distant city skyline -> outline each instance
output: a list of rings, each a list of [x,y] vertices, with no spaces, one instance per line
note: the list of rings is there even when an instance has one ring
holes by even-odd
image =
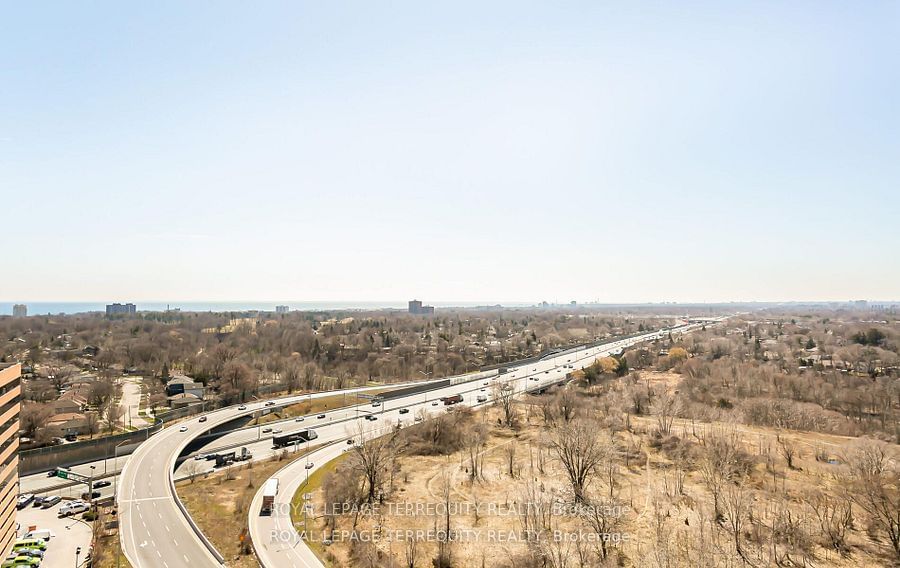
[[[736,301],[732,302],[643,302],[597,303],[589,301],[576,301],[577,307],[628,306],[672,306],[679,309],[694,306],[736,305],[819,304],[846,305],[855,304],[859,307],[876,311],[895,311],[900,309],[900,300],[848,300],[832,301],[799,300],[795,301],[747,302]],[[168,310],[191,312],[264,311],[279,313],[278,307],[284,307],[281,301],[248,301],[212,302],[184,301],[180,302],[136,301],[136,312],[162,312]],[[382,310],[408,311],[408,302],[397,300],[380,301],[295,301],[288,307],[290,311]],[[38,316],[50,314],[105,313],[108,304],[104,302],[27,302],[29,316]],[[542,301],[526,302],[494,301],[486,300],[481,302],[449,301],[431,301],[438,309],[487,307],[498,306],[513,309],[540,308]],[[14,316],[14,307],[12,303],[0,301],[0,316]],[[571,301],[547,301],[550,307],[571,307]]]
[[[154,298],[224,302],[235,298],[332,301],[349,298],[471,302],[601,301],[606,303],[768,301],[900,298],[900,231],[895,220],[900,207],[900,86],[893,72],[900,53],[900,4],[892,3],[581,2],[332,3],[268,2],[248,8],[244,2],[122,4],[103,0],[91,3],[9,3],[0,46],[5,54],[0,95],[0,186],[6,240],[0,298],[25,304],[43,301],[141,302]]]

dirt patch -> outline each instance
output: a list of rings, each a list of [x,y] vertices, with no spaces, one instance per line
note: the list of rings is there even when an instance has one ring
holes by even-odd
[[[248,509],[256,492],[262,484],[287,462],[281,456],[268,460],[252,463],[196,478],[194,482],[184,481],[176,484],[178,495],[203,533],[225,558],[228,566],[236,568],[258,568],[259,564],[249,545],[249,540],[241,540],[242,535],[247,535]],[[290,454],[291,460],[304,454]]]

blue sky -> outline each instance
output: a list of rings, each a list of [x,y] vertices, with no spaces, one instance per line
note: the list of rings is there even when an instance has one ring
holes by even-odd
[[[0,32],[0,180],[5,245],[0,300],[382,300],[418,297],[433,301],[696,301],[878,298],[900,300],[900,111],[900,3],[726,2],[516,2],[360,2],[5,2]]]

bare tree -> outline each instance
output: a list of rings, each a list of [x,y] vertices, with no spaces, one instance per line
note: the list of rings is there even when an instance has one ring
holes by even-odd
[[[787,440],[782,438],[780,434],[776,436],[776,440],[779,446],[779,451],[786,462],[789,469],[796,469],[794,465],[794,460],[796,452],[796,448]]]
[[[189,478],[192,484],[198,474],[202,473],[202,468],[199,462],[193,459],[188,459],[183,466],[184,472]]]
[[[91,439],[92,439],[94,435],[98,433],[100,428],[100,417],[98,413],[93,411],[89,411],[85,413],[85,417],[86,427]]]
[[[352,467],[364,476],[366,483],[366,501],[372,503],[377,499],[382,484],[391,464],[391,455],[395,450],[394,443],[395,437],[393,431],[384,435],[366,430],[360,420],[356,426],[356,443],[352,446],[351,459]]]
[[[576,393],[571,389],[563,387],[556,394],[552,403],[556,415],[558,415],[562,421],[568,423],[577,416],[580,400]]]
[[[851,470],[851,496],[856,504],[868,514],[875,528],[882,531],[890,543],[894,555],[900,560],[900,471],[895,460],[889,459],[884,444],[872,441],[866,441],[859,444],[849,452],[845,459]]]
[[[513,427],[516,422],[517,414],[514,406],[515,394],[515,390],[508,385],[495,383],[493,389],[493,396],[495,404],[499,406],[503,413],[503,422],[506,427]]]
[[[107,423],[107,427],[110,433],[114,430],[117,422],[124,415],[124,409],[117,401],[109,401],[104,410],[104,417]]]
[[[652,405],[652,410],[657,422],[657,429],[660,434],[664,436],[670,435],[674,419],[679,409],[679,402],[676,396],[664,388],[661,392],[655,395]]]
[[[419,545],[419,539],[414,537],[406,540],[404,554],[404,559],[406,568],[415,568],[418,557]]]
[[[586,498],[585,491],[592,477],[596,475],[597,469],[606,455],[606,449],[602,443],[602,438],[598,436],[599,426],[595,421],[584,419],[577,419],[556,429],[551,436],[551,447],[555,453],[565,469],[574,493],[575,503],[583,503]]]
[[[746,561],[745,554],[742,543],[743,533],[745,525],[749,512],[750,504],[750,500],[743,485],[741,484],[729,484],[726,488],[723,501],[724,505],[724,510],[727,520],[727,527],[732,537],[736,554]]]
[[[514,442],[510,442],[505,446],[504,451],[506,458],[508,475],[513,478],[517,477],[516,456],[517,446]]]
[[[722,495],[724,490],[736,473],[738,459],[736,441],[735,437],[727,433],[712,432],[703,439],[704,450],[700,465],[701,478],[713,497],[715,518],[719,522],[722,518]]]
[[[816,491],[807,498],[816,516],[825,545],[844,555],[849,554],[849,548],[846,541],[847,532],[852,528],[853,522],[852,505],[850,500],[833,497],[821,491]]]
[[[475,423],[470,426],[464,435],[464,441],[469,461],[469,479],[473,482],[481,478],[484,459],[484,450],[488,434],[486,426],[482,423]]]

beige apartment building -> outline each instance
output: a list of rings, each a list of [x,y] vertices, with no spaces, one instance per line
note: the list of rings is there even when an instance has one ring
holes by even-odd
[[[0,363],[0,558],[5,558],[16,536],[16,509],[18,493],[18,436],[21,386],[20,381],[21,366],[17,364]]]

